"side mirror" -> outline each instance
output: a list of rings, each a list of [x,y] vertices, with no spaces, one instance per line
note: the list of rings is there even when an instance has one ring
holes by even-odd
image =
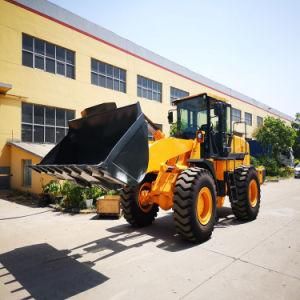
[[[173,111],[169,111],[168,114],[168,122],[169,124],[173,124],[174,120],[173,115]]]

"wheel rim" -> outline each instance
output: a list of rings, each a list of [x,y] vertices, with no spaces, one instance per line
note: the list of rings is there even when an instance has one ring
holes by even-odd
[[[198,220],[202,225],[206,225],[211,219],[212,215],[212,210],[213,204],[212,195],[210,189],[207,187],[203,187],[199,192],[197,200],[197,214]]]
[[[152,206],[152,204],[149,204],[148,199],[149,199],[149,195],[151,190],[151,183],[147,182],[145,182],[140,188],[138,198],[138,203],[139,207],[143,212],[147,213],[151,210]]]
[[[249,202],[251,206],[251,207],[255,207],[257,203],[258,197],[258,188],[257,183],[255,179],[252,179],[249,184],[248,194]]]

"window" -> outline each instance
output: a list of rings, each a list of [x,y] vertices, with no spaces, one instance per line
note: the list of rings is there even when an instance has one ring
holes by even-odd
[[[174,100],[189,96],[189,93],[183,90],[178,89],[173,87],[170,87],[170,98],[171,104]]]
[[[23,186],[26,187],[31,187],[32,183],[32,171],[29,166],[33,165],[32,164],[32,160],[22,160],[23,176]]]
[[[22,64],[28,67],[40,69],[47,72],[55,74],[59,74],[67,77],[75,79],[75,52],[31,36],[24,34],[22,36]]]
[[[146,78],[142,76],[138,75],[137,78],[137,93],[138,97],[141,97],[160,102],[162,101],[162,83]]]
[[[179,102],[177,106],[177,122],[176,126],[172,130],[172,135],[180,138],[189,139],[194,139],[197,131],[200,129],[205,131],[207,127],[206,125],[208,120],[207,118],[208,114],[208,109],[207,100],[201,96],[196,98],[190,99],[185,101]]]
[[[68,130],[68,120],[75,118],[75,111],[39,105],[36,104],[22,103],[22,142],[47,143],[57,143],[67,134]]]
[[[240,122],[241,120],[241,110],[240,110],[233,108],[232,109],[232,122]]]
[[[259,116],[257,116],[257,127],[259,127],[263,125],[263,118]]]
[[[91,61],[91,82],[92,84],[118,91],[125,93],[126,93],[126,71],[122,69],[106,63],[96,60],[92,58]]]
[[[245,123],[250,126],[252,126],[252,114],[250,113],[245,112]]]

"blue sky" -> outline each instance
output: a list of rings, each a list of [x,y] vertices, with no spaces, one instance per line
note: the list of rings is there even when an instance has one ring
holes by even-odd
[[[87,0],[83,1],[65,0],[50,0],[55,3],[130,40],[207,77],[245,94],[292,116],[300,110],[300,97],[298,89],[300,89],[300,0],[185,0],[153,0],[149,1],[137,0]]]

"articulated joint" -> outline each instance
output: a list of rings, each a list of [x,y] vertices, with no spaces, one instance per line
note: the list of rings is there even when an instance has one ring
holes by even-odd
[[[173,193],[177,178],[180,173],[188,167],[180,164],[176,164],[172,166],[165,164],[161,164],[159,172],[156,179],[151,186],[151,190],[143,200],[145,205],[155,203],[159,205],[161,209],[167,210],[173,207]]]

